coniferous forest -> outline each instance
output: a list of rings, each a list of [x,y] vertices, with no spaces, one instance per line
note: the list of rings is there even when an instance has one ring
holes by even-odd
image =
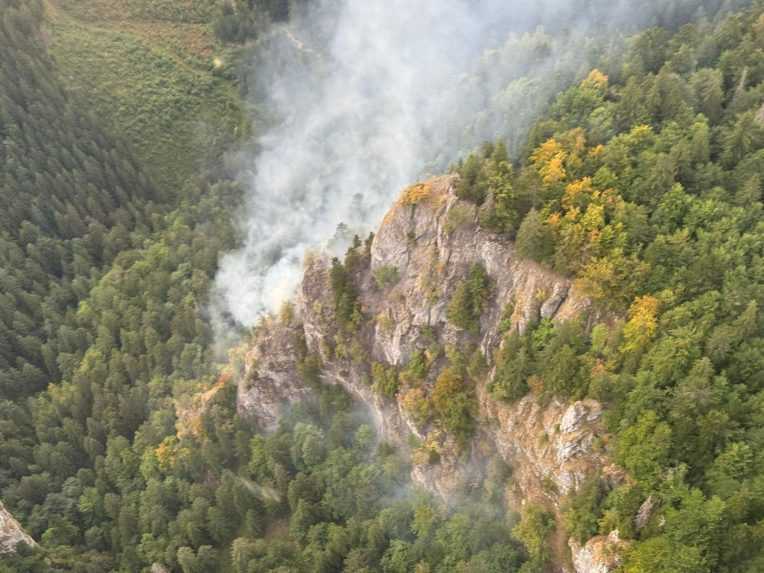
[[[604,405],[608,453],[629,477],[614,489],[595,477],[560,507],[561,523],[544,507],[509,508],[502,497],[513,469],[497,461],[469,498],[452,507],[411,484],[406,453],[381,440],[348,392],[321,384],[321,364],[305,354],[299,374],[319,396],[294,407],[273,432],[260,431],[236,410],[236,381],[242,370],[241,346],[222,353],[209,309],[211,288],[222,256],[242,242],[235,218],[246,194],[229,160],[259,134],[262,110],[245,102],[248,51],[307,2],[131,1],[126,9],[111,0],[0,0],[0,501],[38,545],[0,554],[0,572],[348,572],[542,572],[556,570],[549,547],[559,527],[581,541],[616,530],[628,544],[617,570],[626,573],[754,573],[764,570],[764,6],[756,1],[724,10],[721,2],[669,2],[656,25],[634,33],[549,103],[514,155],[501,137],[450,163],[458,197],[476,207],[480,227],[512,240],[519,256],[571,279],[593,303],[595,317],[560,324],[541,319],[522,333],[510,331],[488,357],[496,367],[490,395],[511,404],[532,392],[541,401],[595,399]],[[471,393],[451,391],[446,375],[432,398],[412,394],[412,407],[464,442],[477,432]],[[448,321],[467,331],[477,330],[491,280],[477,264],[447,306]],[[330,272],[341,327],[352,337],[361,313],[351,270],[359,243]],[[374,391],[391,397],[399,391],[398,377],[417,377],[424,358],[416,356],[398,372],[374,366]],[[635,517],[648,498],[655,508],[653,517],[637,527]],[[375,277],[380,287],[398,280],[393,270]],[[462,356],[450,374],[470,371]],[[208,64],[212,52],[224,54],[220,63]]]

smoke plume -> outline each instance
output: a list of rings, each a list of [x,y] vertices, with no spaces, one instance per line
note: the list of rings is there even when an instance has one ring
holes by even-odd
[[[669,18],[677,19],[694,14],[700,2],[687,0],[670,3],[658,0],[636,4],[597,0],[315,0],[286,27],[278,29],[261,41],[254,63],[253,97],[268,113],[272,126],[258,136],[258,152],[241,176],[248,191],[247,207],[240,220],[244,236],[242,248],[223,257],[215,294],[224,312],[243,325],[252,325],[264,311],[274,310],[291,295],[301,276],[305,251],[330,244],[340,223],[365,233],[372,230],[401,188],[431,173],[439,172],[482,141],[502,138],[516,150],[528,128],[556,93],[585,74],[606,46],[609,53],[625,32]]]

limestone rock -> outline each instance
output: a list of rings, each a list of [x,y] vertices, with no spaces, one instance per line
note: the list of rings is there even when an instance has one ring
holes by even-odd
[[[275,430],[281,417],[291,405],[311,397],[313,393],[303,382],[298,373],[298,351],[296,345],[301,333],[298,329],[275,320],[269,320],[258,329],[254,345],[246,357],[244,376],[238,381],[237,394],[237,409],[240,415],[254,419],[263,430],[270,431]]]
[[[635,518],[635,525],[638,531],[639,530],[645,527],[651,518],[656,504],[656,500],[651,494],[641,505]]]
[[[476,207],[458,200],[453,190],[455,176],[439,177],[408,189],[385,217],[368,251],[369,264],[355,270],[353,278],[366,322],[348,341],[339,340],[330,281],[328,256],[314,255],[308,257],[292,326],[284,326],[273,318],[264,324],[249,355],[246,375],[239,385],[238,403],[240,412],[253,416],[264,428],[273,428],[288,405],[311,395],[294,366],[299,354],[294,342],[301,334],[308,352],[321,358],[323,383],[340,385],[366,405],[381,437],[408,452],[412,436],[436,450],[437,463],[418,462],[421,456],[413,456],[412,480],[448,502],[477,483],[488,460],[497,454],[513,468],[511,500],[517,507],[529,500],[559,509],[563,498],[596,473],[616,481],[623,478],[599,446],[598,437],[603,435],[601,405],[592,399],[568,404],[555,400],[543,405],[531,394],[512,404],[497,402],[488,391],[490,376],[477,384],[478,430],[471,443],[462,448],[430,424],[422,427],[409,416],[402,397],[406,388],[394,398],[385,398],[372,389],[368,364],[373,361],[403,367],[414,353],[435,345],[466,348],[477,343],[493,369],[493,354],[501,344],[505,327],[521,332],[540,317],[558,322],[581,316],[591,305],[568,280],[531,261],[519,259],[510,240],[478,227]],[[448,302],[475,262],[483,265],[492,282],[491,295],[482,315],[479,335],[458,329],[447,320]],[[575,550],[579,562],[591,568],[576,570],[600,573],[598,561],[604,548],[619,545],[598,539]],[[423,388],[431,388],[446,359],[441,357],[433,366]],[[374,276],[383,272],[398,279],[394,284],[377,285]]]
[[[576,573],[610,573],[616,570],[620,563],[620,558],[628,544],[620,539],[618,531],[614,530],[607,536],[598,536],[589,540],[582,546],[572,538],[569,542],[574,566]]]
[[[0,501],[0,554],[14,552],[18,544],[23,543],[30,546],[36,546],[35,542],[23,529],[13,516],[5,509],[4,505]]]

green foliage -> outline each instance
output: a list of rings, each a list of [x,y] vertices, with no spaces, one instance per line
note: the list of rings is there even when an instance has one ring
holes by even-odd
[[[397,369],[392,366],[387,366],[376,361],[372,366],[372,375],[373,387],[375,391],[384,396],[391,398],[397,394],[399,386],[399,382]]]
[[[607,402],[606,421],[614,437],[611,452],[634,480],[607,494],[587,487],[568,506],[568,527],[582,541],[599,529],[603,534],[615,529],[633,542],[622,566],[624,571],[754,571],[761,567],[760,524],[764,499],[753,484],[761,480],[759,456],[762,394],[762,332],[761,217],[763,72],[759,65],[764,20],[761,4],[717,20],[699,20],[677,31],[655,27],[635,37],[625,54],[607,62],[609,77],[597,70],[562,94],[532,132],[531,143],[510,183],[514,190],[532,189],[531,208],[516,234],[517,252],[571,276],[579,289],[612,319],[595,327],[590,340],[583,330],[540,324],[522,336],[509,331],[496,358],[496,375],[490,388],[495,397],[515,401],[533,387],[543,397],[581,398],[591,394]],[[478,157],[464,164],[470,189],[482,190]],[[638,527],[634,518],[649,497],[654,510]]]
[[[231,57],[218,47],[206,26],[216,8],[213,2],[206,0],[160,1],[132,0],[127,4],[110,0],[88,0],[87,5],[98,2],[107,6],[88,10],[69,0],[64,9],[55,10],[50,21],[51,40],[50,49],[66,87],[73,93],[87,94],[87,105],[110,131],[123,137],[152,179],[165,195],[178,194],[196,175],[217,165],[224,151],[242,135],[246,135],[248,127],[235,85],[216,72]],[[125,17],[135,18],[135,23],[125,24]]]
[[[498,399],[513,402],[525,396],[529,389],[528,378],[533,374],[533,353],[529,337],[520,335],[515,332],[511,332],[505,337],[497,358],[497,369],[489,388],[493,396]]]
[[[416,494],[391,503],[389,497],[407,486],[400,471],[391,471],[396,454],[387,449],[372,450],[375,442],[372,430],[348,417],[351,404],[336,406],[322,414],[308,410],[288,421],[275,435],[254,437],[251,442],[252,455],[246,473],[250,489],[271,488],[270,501],[259,515],[270,531],[288,516],[288,531],[280,531],[277,536],[258,534],[255,539],[237,538],[231,544],[232,566],[238,571],[255,570],[259,567],[282,568],[291,571],[313,571],[316,563],[330,570],[343,564],[345,570],[409,571],[413,569],[434,571],[469,570],[469,564],[482,564],[492,570],[515,571],[522,561],[518,547],[509,541],[509,529],[504,526],[501,511],[470,502],[461,505],[459,511],[451,513],[431,499]],[[312,436],[321,455],[305,457]],[[343,419],[344,431],[336,434],[326,430],[335,426]]]
[[[514,235],[519,221],[519,212],[526,210],[526,199],[513,189],[513,168],[509,158],[506,146],[502,143],[492,144],[488,143],[483,146],[479,154],[470,154],[465,161],[456,166],[456,170],[459,175],[455,190],[457,196],[462,199],[481,206],[479,213],[481,226],[494,231]]]
[[[477,403],[474,384],[468,377],[464,357],[455,349],[449,349],[449,365],[441,371],[437,378],[432,391],[432,404],[435,415],[445,429],[463,443],[472,436],[475,428],[475,416],[477,412]]]
[[[428,353],[418,349],[411,357],[405,367],[401,372],[400,377],[403,382],[410,386],[417,386],[421,384],[426,380],[432,360],[432,358],[428,358]]]
[[[83,19],[106,20],[118,19],[153,20],[179,22],[190,24],[209,22],[217,6],[217,0],[130,0],[126,2],[121,2],[117,0],[92,0],[85,5],[77,0],[62,0],[61,5]]]
[[[335,316],[341,328],[352,331],[358,328],[363,319],[359,302],[357,290],[354,284],[352,275],[346,266],[336,258],[333,258],[330,273],[331,288],[334,296],[335,306]]]
[[[0,324],[11,324],[18,340],[2,325],[3,350],[19,356],[9,363],[7,353],[0,360],[0,408],[4,422],[0,427],[0,485],[2,497],[45,548],[46,570],[139,570],[155,559],[207,570],[211,564],[210,542],[230,535],[216,511],[200,502],[191,507],[202,463],[223,468],[237,458],[237,439],[244,431],[232,417],[233,388],[222,383],[200,424],[203,438],[177,441],[173,385],[188,391],[210,385],[215,366],[210,325],[202,320],[197,310],[206,304],[209,285],[216,270],[218,253],[235,244],[228,208],[238,203],[238,189],[227,183],[186,185],[183,198],[166,188],[156,188],[128,147],[99,126],[80,96],[66,92],[38,34],[39,3],[21,8],[8,4],[0,30],[2,61],[26,62],[23,67],[0,65],[0,79],[6,96],[0,99],[0,121],[5,139],[4,153],[5,177],[0,194],[7,216],[2,234],[3,309]],[[19,571],[38,570],[36,556],[22,557]],[[207,535],[198,532],[208,518],[212,527]],[[35,169],[34,184],[23,164]],[[170,524],[177,534],[170,543]],[[18,260],[24,247],[26,262]]]
[[[648,410],[642,414],[637,422],[621,433],[618,440],[616,453],[618,461],[639,480],[649,486],[656,485],[661,476],[661,472],[668,459],[671,442],[671,428],[664,422],[660,422],[655,412]]]
[[[488,388],[495,398],[512,402],[521,398],[530,390],[529,381],[536,379],[541,384],[542,398],[548,399],[555,397],[567,399],[585,397],[588,387],[588,375],[585,367],[589,358],[588,353],[590,346],[582,324],[578,321],[569,321],[558,326],[546,318],[528,328],[523,335],[514,330],[506,334],[497,356],[495,376]]]
[[[579,321],[569,321],[551,330],[541,347],[538,343],[544,322],[539,327],[535,329],[533,335],[535,346],[538,350],[536,371],[543,383],[544,392],[548,397],[555,396],[567,399],[580,399],[586,395],[588,388],[588,377],[585,366],[586,360],[581,357],[590,348],[583,327]]]
[[[455,191],[457,196],[461,199],[475,203],[480,204],[484,201],[486,196],[485,183],[482,171],[482,162],[480,156],[471,153],[464,162],[456,168],[459,176]]]
[[[541,262],[547,261],[554,252],[554,239],[551,230],[538,212],[533,208],[525,217],[517,232],[516,245],[519,256]]]
[[[514,537],[523,543],[530,558],[530,563],[542,565],[547,562],[551,554],[549,550],[548,538],[555,528],[554,515],[535,505],[528,504],[523,510],[520,522],[513,528],[512,533]]]
[[[220,12],[214,23],[214,29],[216,37],[225,42],[241,43],[247,40],[256,39],[262,25],[260,22],[262,15],[258,19],[258,15],[254,10],[249,7],[250,3],[238,1],[234,3],[224,2],[220,8]]]
[[[586,482],[568,501],[564,508],[564,516],[565,524],[569,534],[582,544],[599,532],[599,521],[602,515],[602,506],[607,492],[598,476]]]
[[[486,482],[483,503],[448,511],[428,499],[398,495],[407,485],[405,463],[353,414],[350,396],[319,384],[321,364],[301,344],[299,371],[321,396],[296,406],[272,435],[258,435],[237,415],[235,383],[216,374],[210,326],[202,317],[219,252],[236,244],[230,219],[240,194],[233,185],[189,183],[200,167],[217,158],[241,124],[240,107],[232,86],[210,71],[209,55],[220,48],[213,42],[193,57],[179,56],[171,36],[208,42],[210,21],[221,5],[201,0],[51,2],[47,34],[40,34],[41,3],[5,0],[0,27],[0,161],[4,167],[0,184],[0,485],[3,500],[43,547],[2,559],[1,571],[140,571],[162,562],[172,571],[539,571],[548,565],[554,517],[535,506],[528,507],[512,533],[527,547],[525,563],[501,512],[507,473],[498,472]],[[762,6],[723,18],[705,17],[676,31],[658,28],[636,37],[625,54],[608,54],[602,67],[562,94],[533,131],[527,154],[512,166],[502,145],[486,146],[459,166],[459,197],[476,205],[480,226],[516,238],[518,252],[571,276],[597,306],[601,320],[589,337],[580,325],[543,322],[518,335],[505,317],[491,392],[499,399],[518,400],[533,386],[542,399],[595,396],[605,402],[611,452],[630,478],[608,494],[595,479],[565,507],[566,526],[579,540],[615,529],[630,542],[622,571],[749,572],[762,570],[764,370],[761,195],[764,167]],[[475,430],[475,381],[486,374],[482,353],[448,351],[448,363],[429,387],[442,354],[434,348],[416,353],[402,371],[380,365],[371,366],[376,390],[400,398],[419,425],[435,424],[465,442]],[[355,281],[369,260],[359,240],[346,259],[331,266],[332,291],[343,341],[363,324]],[[447,318],[456,326],[476,333],[492,287],[484,269],[476,265],[451,299]],[[286,18],[286,3],[252,3],[251,21],[235,9],[224,34],[238,42],[258,32],[265,11],[275,20]],[[717,12],[712,2],[667,5],[664,22],[682,21],[671,15],[702,5],[710,16]],[[648,498],[654,507],[642,524],[636,518]],[[202,409],[188,399],[209,389]],[[108,23],[124,17],[129,25],[117,31]],[[56,63],[48,57],[42,39],[49,41]],[[222,127],[197,133],[200,124]],[[392,270],[380,286],[393,285]]]
[[[122,143],[111,139],[85,110],[82,102],[69,97],[56,78],[52,63],[37,39],[38,20],[29,11],[9,7],[0,30],[0,42],[5,62],[24,61],[28,66],[0,65],[0,80],[5,96],[0,102],[0,126],[6,137],[1,155],[4,166],[0,197],[4,215],[0,224],[0,265],[3,285],[0,303],[0,355],[0,397],[15,397],[37,391],[59,377],[66,358],[60,355],[79,352],[87,342],[83,332],[75,328],[58,329],[64,322],[71,322],[74,307],[86,295],[94,280],[122,249],[130,248],[138,238],[133,233],[145,232],[152,213],[163,213],[162,198]]]
[[[563,93],[535,131],[535,140],[512,183],[514,189],[534,186],[536,197],[516,236],[517,252],[568,274],[601,311],[624,318],[595,326],[590,341],[579,325],[563,328],[542,323],[522,335],[509,331],[496,358],[496,375],[489,389],[498,399],[517,400],[532,386],[543,397],[579,398],[592,394],[607,403],[606,422],[614,437],[610,451],[632,480],[607,494],[593,481],[566,505],[566,526],[580,540],[616,529],[632,543],[622,566],[624,571],[754,571],[761,567],[760,526],[764,499],[753,484],[761,480],[756,452],[760,445],[761,379],[762,325],[759,310],[764,295],[759,268],[761,236],[762,125],[752,120],[762,107],[761,73],[746,71],[762,32],[762,7],[756,6],[715,22],[699,21],[675,33],[657,28],[635,38],[621,65],[611,66],[611,79],[596,70],[584,81]],[[648,497],[653,510],[635,520]]]
[[[475,334],[479,332],[482,313],[491,293],[491,281],[482,264],[476,263],[470,269],[466,280],[458,286],[449,304],[447,315],[450,322],[456,326]]]
[[[398,283],[400,279],[399,271],[396,267],[389,265],[384,265],[374,270],[374,279],[378,288],[383,290],[391,287]]]

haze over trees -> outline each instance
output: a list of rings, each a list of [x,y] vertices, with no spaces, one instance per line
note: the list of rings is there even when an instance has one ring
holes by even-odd
[[[93,113],[84,95],[72,91],[46,48],[43,5],[36,0],[0,0],[0,496],[41,547],[0,560],[0,572],[141,571],[161,562],[173,572],[345,571],[354,572],[544,571],[554,521],[544,508],[530,507],[519,516],[505,513],[501,499],[512,472],[498,463],[470,501],[450,511],[422,492],[408,492],[408,460],[375,437],[373,428],[357,416],[348,394],[319,386],[320,400],[297,407],[270,436],[259,433],[236,413],[234,383],[217,368],[211,326],[204,311],[220,254],[236,245],[238,237],[231,221],[242,199],[239,187],[215,170],[176,189],[170,184],[185,167],[164,179],[130,138]],[[476,205],[482,227],[514,239],[518,253],[573,278],[607,319],[593,325],[583,319],[556,326],[543,320],[521,335],[511,331],[493,355],[498,371],[491,391],[496,400],[516,401],[530,392],[529,379],[540,380],[539,400],[593,398],[605,403],[613,456],[632,478],[612,491],[595,479],[564,507],[569,533],[580,540],[616,529],[631,544],[622,564],[624,572],[751,573],[764,569],[764,438],[761,431],[764,413],[764,232],[761,197],[764,167],[764,10],[760,4],[718,20],[700,18],[678,28],[672,24],[719,2],[666,2],[665,27],[648,29],[562,94],[534,125],[522,156],[513,160],[503,142],[489,143],[454,167],[461,175],[457,194]],[[413,390],[405,404],[423,420],[437,418],[448,432],[465,442],[476,430],[472,374],[482,355],[446,348],[448,365],[438,377],[431,400]],[[228,42],[253,40],[260,25],[289,17],[289,2],[237,2],[192,13]],[[478,264],[449,303],[448,318],[461,329],[476,331],[491,282]],[[352,253],[331,270],[332,293],[347,346],[363,314],[357,299]],[[371,383],[380,394],[395,395],[399,379],[420,380],[429,365],[423,352],[398,372],[376,365]],[[212,387],[218,388],[197,417],[189,397]],[[305,356],[301,376],[317,385],[320,364]],[[633,518],[649,497],[657,509],[639,528]],[[398,280],[392,268],[374,278],[381,290]],[[226,121],[238,122],[239,110],[232,108]],[[143,3],[156,11],[167,3]]]

